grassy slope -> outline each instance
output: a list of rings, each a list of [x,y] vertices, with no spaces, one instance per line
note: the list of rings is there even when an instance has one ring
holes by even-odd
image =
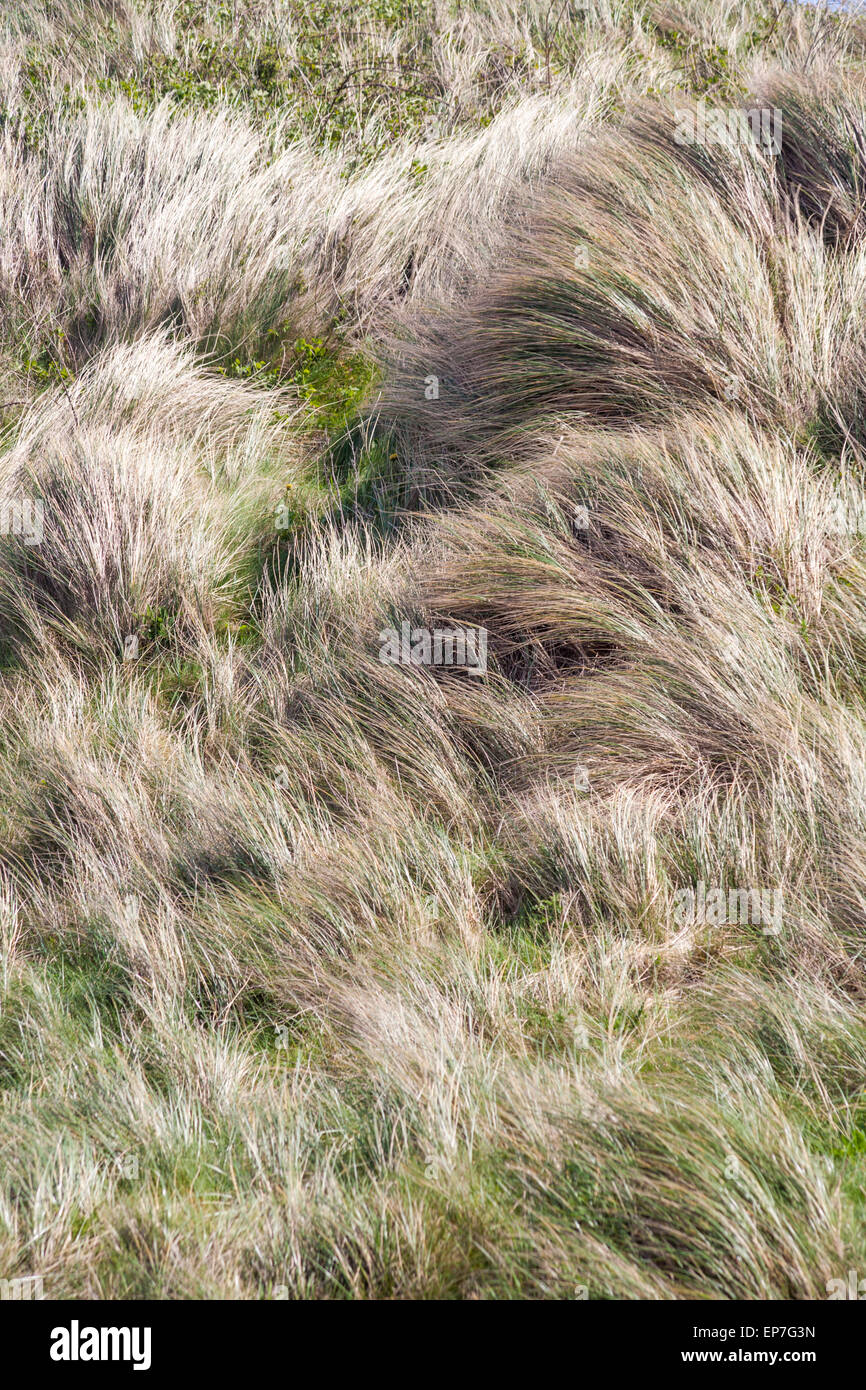
[[[815,1297],[863,1260],[866,1123],[863,928],[866,899],[866,573],[862,535],[837,527],[840,488],[851,513],[865,505],[864,25],[805,8],[747,3],[437,4],[21,2],[0,28],[0,497],[43,499],[42,544],[0,535],[0,1275],[42,1274],[48,1297]],[[483,623],[491,635],[487,679],[379,663],[379,629],[403,618]],[[755,99],[783,109],[783,152],[675,146],[673,112],[699,97],[723,107]],[[697,883],[781,890],[784,929],[682,924],[675,895]]]

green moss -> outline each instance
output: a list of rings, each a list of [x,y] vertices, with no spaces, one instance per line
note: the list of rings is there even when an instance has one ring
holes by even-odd
[[[56,341],[53,346],[46,343],[35,356],[26,356],[22,362],[23,369],[32,380],[40,386],[56,385],[72,379],[73,373],[63,362],[63,340],[65,336],[61,330],[56,336]]]
[[[358,410],[376,376],[374,365],[359,352],[343,356],[328,346],[323,338],[308,340],[302,338],[293,343],[294,363],[288,381],[297,387],[301,400],[315,413],[318,425],[329,432],[345,429],[350,416]]]
[[[747,95],[747,89],[736,67],[736,58],[728,48],[719,44],[703,44],[694,36],[674,28],[652,23],[651,28],[657,43],[677,61],[684,87],[697,96],[713,95],[719,99],[736,104]]]
[[[294,386],[302,404],[307,407],[307,423],[331,434],[343,431],[357,412],[377,377],[375,365],[360,352],[345,352],[338,338],[291,339],[286,337],[287,325],[267,331],[266,340],[271,349],[268,357],[250,357],[235,355],[230,362],[216,369],[225,376],[249,381],[260,387]]]

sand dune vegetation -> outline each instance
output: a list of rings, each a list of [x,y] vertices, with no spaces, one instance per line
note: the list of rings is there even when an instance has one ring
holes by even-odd
[[[866,18],[778,0],[311,0],[15,0],[0,20],[0,1278],[43,1280],[46,1297],[88,1299],[822,1299],[866,1254]]]

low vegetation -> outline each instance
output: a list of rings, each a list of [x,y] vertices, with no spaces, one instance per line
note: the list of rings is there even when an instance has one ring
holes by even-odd
[[[48,1298],[816,1299],[863,1261],[866,1226],[866,841],[866,251],[864,245],[866,22],[816,6],[719,0],[525,2],[20,0],[0,20],[0,1278],[42,1277]],[[381,632],[403,625],[487,632],[486,672],[380,661]],[[778,112],[777,141],[677,142],[678,122],[714,108]]]

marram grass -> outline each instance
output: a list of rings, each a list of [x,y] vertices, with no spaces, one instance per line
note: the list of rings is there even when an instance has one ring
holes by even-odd
[[[866,486],[865,23],[811,6],[599,0],[551,19],[544,6],[396,4],[252,4],[24,2],[0,19],[0,1278],[40,1277],[49,1298],[817,1299],[866,1259]],[[383,631],[484,630],[486,671],[379,660]],[[775,112],[777,142],[675,140],[709,110]]]

